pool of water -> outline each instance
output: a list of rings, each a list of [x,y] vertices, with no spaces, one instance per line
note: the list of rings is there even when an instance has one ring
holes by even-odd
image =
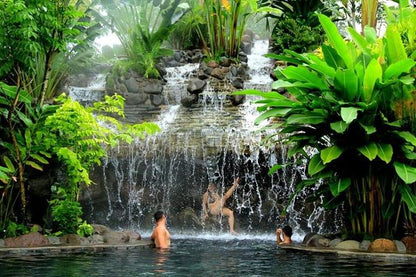
[[[416,270],[416,265],[414,261],[400,260],[357,258],[346,256],[338,256],[331,254],[313,254],[280,249],[270,237],[255,237],[255,238],[223,236],[179,237],[173,237],[173,244],[170,250],[163,251],[151,248],[107,251],[102,253],[78,255],[41,256],[0,259],[0,276],[101,276],[176,276],[412,276]]]

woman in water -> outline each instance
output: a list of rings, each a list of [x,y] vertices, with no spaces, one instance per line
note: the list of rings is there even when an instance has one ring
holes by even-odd
[[[209,215],[209,214],[214,215],[219,215],[221,214],[227,216],[230,230],[231,234],[237,234],[234,229],[234,217],[233,212],[231,209],[224,207],[226,201],[232,194],[239,184],[239,178],[236,178],[233,185],[222,197],[218,194],[216,186],[214,184],[210,183],[207,190],[203,195],[203,210],[204,214],[203,217],[204,221]]]

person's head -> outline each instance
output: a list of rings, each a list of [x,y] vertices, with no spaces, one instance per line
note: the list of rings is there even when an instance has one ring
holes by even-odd
[[[293,232],[291,227],[287,225],[282,228],[282,232],[288,237],[290,238],[292,236]]]
[[[164,212],[162,211],[158,211],[154,214],[154,218],[156,222],[157,222],[163,219],[165,216],[164,217]]]
[[[208,186],[208,191],[211,192],[215,192],[217,188],[216,189],[216,185],[212,183],[211,182]]]

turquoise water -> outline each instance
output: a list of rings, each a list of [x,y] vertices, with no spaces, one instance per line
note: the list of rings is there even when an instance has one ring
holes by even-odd
[[[342,257],[334,255],[310,254],[279,249],[272,240],[231,238],[220,237],[216,239],[211,237],[209,239],[205,238],[174,239],[172,248],[166,251],[161,251],[153,248],[122,250],[112,250],[91,255],[63,255],[51,257],[26,257],[0,260],[0,276],[98,276],[240,276],[412,276],[416,271],[415,261],[403,260],[370,260],[362,258]]]

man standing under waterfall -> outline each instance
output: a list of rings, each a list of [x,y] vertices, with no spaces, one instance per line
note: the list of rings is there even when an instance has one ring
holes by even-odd
[[[218,215],[224,215],[228,217],[228,221],[231,234],[237,234],[234,229],[234,215],[232,210],[228,208],[224,207],[226,201],[232,194],[239,184],[239,178],[237,177],[234,181],[233,185],[221,198],[218,193],[216,186],[212,183],[209,184],[207,190],[203,195],[203,213],[204,213],[203,217],[204,221],[209,215],[209,214],[217,216]]]
[[[170,238],[170,234],[167,229],[166,226],[166,217],[163,211],[157,211],[154,215],[155,220],[156,222],[156,226],[151,236],[151,240],[153,240],[157,248],[169,248],[171,243]]]

